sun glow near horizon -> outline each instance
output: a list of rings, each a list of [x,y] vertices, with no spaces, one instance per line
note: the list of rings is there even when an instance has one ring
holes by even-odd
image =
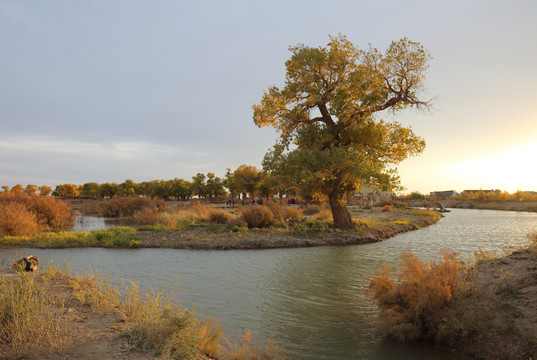
[[[443,166],[443,175],[447,177],[453,183],[455,187],[460,187],[456,190],[487,188],[505,190],[512,193],[518,190],[529,191],[537,191],[537,168],[532,160],[537,153],[537,140],[534,140],[496,152],[486,155],[447,164]]]

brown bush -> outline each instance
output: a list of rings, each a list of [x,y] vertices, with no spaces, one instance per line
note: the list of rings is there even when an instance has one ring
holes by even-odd
[[[313,216],[314,221],[315,220],[326,221],[331,221],[333,220],[331,211],[327,210],[321,210]]]
[[[209,215],[211,208],[208,206],[199,202],[200,201],[193,201],[188,205],[188,209],[193,212],[194,212],[196,217],[198,221],[208,221],[209,219]]]
[[[370,284],[367,291],[377,302],[380,311],[381,329],[385,335],[395,338],[401,341],[410,341],[420,339],[428,339],[434,336],[443,317],[443,310],[452,297],[453,292],[459,282],[459,264],[453,253],[443,252],[443,260],[436,261],[431,264],[423,262],[415,255],[405,250],[400,257],[400,270],[398,274],[398,280],[394,281],[391,268],[385,264],[380,267],[375,276],[366,277]]]
[[[0,236],[24,236],[37,234],[40,231],[35,213],[29,211],[25,205],[17,202],[11,203],[0,203]]]
[[[285,208],[283,219],[288,223],[295,223],[299,222],[302,216],[303,211],[297,208]]]
[[[220,209],[210,209],[209,214],[209,221],[214,223],[223,224],[227,223],[230,219],[234,218],[235,216],[228,211]]]
[[[242,210],[241,218],[247,223],[249,228],[257,228],[268,227],[274,224],[274,215],[267,206],[263,205],[257,205],[255,206],[247,207]]]
[[[393,210],[392,206],[390,205],[384,205],[381,209],[381,211],[386,212],[392,212]]]
[[[133,215],[133,221],[138,225],[155,225],[159,223],[160,215],[160,214],[157,208],[145,208],[135,212]]]
[[[45,230],[59,230],[67,228],[73,225],[75,216],[71,208],[66,202],[47,196],[43,196],[33,193],[13,193],[0,193],[0,204],[10,204],[15,203],[22,204],[26,209],[26,210],[34,215],[37,226],[40,231]],[[22,221],[22,217],[17,218]]]
[[[130,197],[118,197],[89,204],[84,208],[85,212],[105,217],[125,217],[132,216],[137,212],[143,209],[155,209],[159,211],[165,211],[169,206],[161,199],[145,197],[132,196]]]
[[[282,221],[284,220],[284,216],[285,210],[283,206],[280,203],[272,201],[268,201],[266,206],[269,208],[273,215],[276,221]]]

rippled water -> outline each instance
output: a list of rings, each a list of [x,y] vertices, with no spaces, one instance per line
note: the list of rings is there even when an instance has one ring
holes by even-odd
[[[57,250],[35,249],[0,249],[0,258],[5,261],[19,255],[33,254],[45,261],[53,260],[60,264],[67,260],[80,270],[97,268],[118,283],[120,279],[137,280],[142,286],[171,290],[176,282],[180,288],[180,299],[185,306],[198,305],[196,312],[201,317],[219,317],[227,334],[233,337],[249,328],[262,339],[270,339],[283,346],[290,359],[455,359],[454,354],[431,347],[399,345],[379,339],[373,330],[373,319],[376,309],[364,293],[364,276],[374,274],[377,262],[395,263],[401,250],[410,249],[424,258],[436,257],[440,249],[447,247],[460,253],[462,257],[468,257],[479,247],[494,250],[523,241],[528,233],[537,231],[537,214],[483,210],[454,209],[436,225],[394,237],[383,242],[357,246],[264,250],[206,251],[161,249],[120,250],[116,249],[71,249]]]

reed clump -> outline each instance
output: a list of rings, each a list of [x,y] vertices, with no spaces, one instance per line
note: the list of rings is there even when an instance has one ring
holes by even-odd
[[[450,300],[459,282],[459,262],[455,259],[455,254],[444,251],[441,259],[431,263],[423,262],[415,254],[405,250],[400,257],[400,267],[394,279],[394,269],[385,264],[381,264],[376,274],[365,279],[369,282],[367,291],[377,303],[380,311],[379,319],[380,323],[379,328],[384,335],[402,341],[409,341],[434,338],[442,319],[443,311]]]

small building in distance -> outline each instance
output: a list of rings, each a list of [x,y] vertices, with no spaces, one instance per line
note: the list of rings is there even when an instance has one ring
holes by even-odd
[[[438,191],[430,192],[430,197],[443,198],[448,199],[446,198],[457,197],[458,193],[456,191],[452,190],[449,190],[445,191]]]

